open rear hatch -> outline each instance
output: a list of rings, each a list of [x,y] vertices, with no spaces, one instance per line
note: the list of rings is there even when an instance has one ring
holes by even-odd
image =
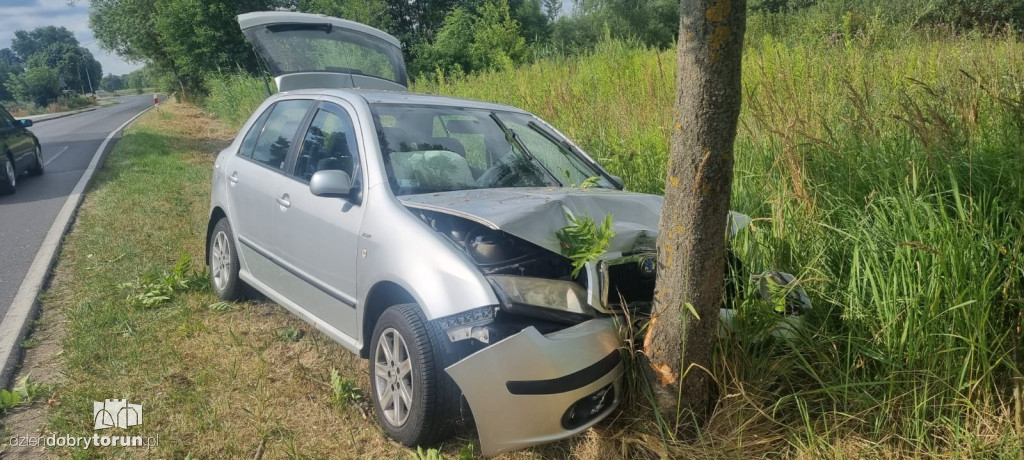
[[[301,89],[365,88],[403,91],[407,90],[407,75],[399,41],[387,33],[366,25],[329,16],[289,12],[258,12],[239,15],[238,21],[242,31],[274,76],[279,90],[286,91]]]

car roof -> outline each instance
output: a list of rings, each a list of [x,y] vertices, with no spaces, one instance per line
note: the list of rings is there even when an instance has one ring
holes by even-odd
[[[408,92],[366,89],[351,88],[349,89],[324,89],[291,91],[283,94],[296,95],[318,95],[334,96],[344,98],[352,94],[362,98],[369,104],[427,105],[502,111],[528,114],[528,112],[515,107],[476,100]]]

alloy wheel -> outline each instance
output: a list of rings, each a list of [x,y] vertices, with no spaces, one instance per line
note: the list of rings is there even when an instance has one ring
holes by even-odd
[[[215,286],[219,291],[225,289],[230,275],[231,249],[227,234],[223,231],[216,234],[211,251],[211,259],[210,264]]]
[[[374,377],[376,381],[376,396],[384,416],[390,424],[397,427],[403,425],[407,420],[414,400],[412,362],[406,343],[400,333],[395,328],[389,328],[383,331],[377,344],[374,359]]]

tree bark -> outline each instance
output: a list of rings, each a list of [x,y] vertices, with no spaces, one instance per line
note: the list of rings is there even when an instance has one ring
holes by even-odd
[[[677,59],[677,94],[674,124],[658,243],[658,270],[653,315],[642,346],[648,361],[645,370],[663,419],[673,435],[699,427],[707,420],[715,406],[715,381],[710,372],[718,325],[726,258],[725,239],[733,176],[733,149],[742,97],[741,88],[742,51],[746,14],[746,0],[682,0]]]

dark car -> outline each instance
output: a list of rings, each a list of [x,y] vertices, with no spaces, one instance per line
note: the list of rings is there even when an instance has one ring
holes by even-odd
[[[27,119],[17,120],[2,106],[0,106],[0,174],[2,178],[0,182],[0,195],[13,193],[16,188],[17,176],[25,172],[34,176],[43,174],[43,164],[40,144],[35,135],[26,128],[32,126],[32,121]]]

